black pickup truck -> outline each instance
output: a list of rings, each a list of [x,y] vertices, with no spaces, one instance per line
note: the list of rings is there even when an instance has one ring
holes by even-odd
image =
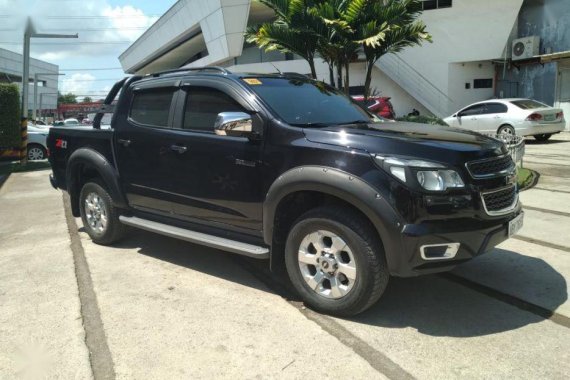
[[[339,315],[354,315],[370,307],[383,294],[390,276],[409,276],[446,271],[485,252],[518,231],[523,222],[515,176],[515,165],[502,142],[479,134],[446,127],[384,121],[362,109],[349,98],[325,84],[297,74],[236,74],[219,67],[175,70],[125,79],[113,86],[91,128],[51,128],[48,139],[52,169],[51,185],[69,193],[74,216],[81,216],[86,232],[97,244],[113,244],[129,226],[260,259],[270,259],[271,270],[285,268],[296,290],[308,306],[323,312]],[[100,129],[101,116],[112,111],[111,129]]]

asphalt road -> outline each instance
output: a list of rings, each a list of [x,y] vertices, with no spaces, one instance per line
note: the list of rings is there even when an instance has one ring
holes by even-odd
[[[54,378],[341,378],[529,378],[565,379],[570,371],[570,305],[568,298],[570,271],[570,135],[555,136],[548,144],[528,143],[524,165],[542,173],[537,187],[521,194],[526,213],[525,224],[519,235],[502,244],[491,253],[463,265],[451,274],[392,280],[385,295],[375,307],[353,319],[340,319],[321,315],[304,308],[289,291],[286,281],[271,276],[265,263],[136,230],[113,248],[93,245],[81,228],[81,222],[65,213],[63,194],[50,188],[45,171],[12,175],[0,191],[0,379],[42,374]]]

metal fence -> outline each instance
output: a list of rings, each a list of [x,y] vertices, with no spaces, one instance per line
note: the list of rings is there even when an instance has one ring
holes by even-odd
[[[524,137],[512,135],[493,134],[489,135],[489,136],[503,142],[506,146],[514,162],[519,165],[519,161],[522,168],[523,163],[523,159],[525,152],[525,142]]]

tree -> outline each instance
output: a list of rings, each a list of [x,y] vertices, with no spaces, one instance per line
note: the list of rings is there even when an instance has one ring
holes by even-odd
[[[311,7],[313,7],[318,0],[258,0],[263,4],[270,8],[275,12],[276,20],[272,23],[267,22],[257,26],[249,27],[246,32],[246,38],[248,42],[257,44],[259,48],[265,49],[265,51],[279,51],[285,53],[293,53],[298,55],[305,59],[309,65],[312,77],[316,79],[316,72],[314,60],[320,38],[320,36],[313,31],[321,21],[310,12]]]
[[[382,39],[374,40],[363,40],[363,47],[366,63],[366,70],[364,95],[366,99],[369,95],[372,75],[372,70],[376,62],[385,54],[401,52],[404,48],[413,46],[420,45],[425,41],[432,42],[431,36],[426,30],[426,26],[422,21],[418,19],[422,12],[422,5],[420,0],[385,0],[383,1],[374,1],[369,4],[365,13],[366,17],[366,21],[362,24],[362,28],[369,29],[368,34],[373,34],[372,30],[383,31],[384,35]]]
[[[337,74],[338,88],[343,87],[348,95],[350,84],[350,63],[356,61],[359,52],[364,52],[366,64],[365,97],[369,97],[372,71],[375,63],[385,54],[399,52],[406,47],[418,45],[425,41],[431,41],[431,36],[425,31],[425,25],[418,18],[422,11],[422,2],[418,0],[258,0],[275,12],[276,20],[272,23],[266,23],[248,28],[246,36],[248,42],[255,43],[258,47],[267,51],[278,51],[297,54],[307,61],[310,67],[312,76],[316,79],[315,58],[319,57],[328,64],[330,80],[334,86],[334,70]]]
[[[350,63],[357,59],[359,50],[364,43],[371,44],[377,43],[384,38],[385,28],[361,27],[367,20],[367,11],[370,6],[379,0],[330,0],[320,2],[311,11],[318,16],[327,27],[327,33],[315,31],[320,37],[319,52],[325,61],[331,61],[336,68],[339,88],[343,87],[346,94],[349,95],[350,79]],[[344,82],[342,73],[344,68]]]
[[[21,113],[20,106],[20,94],[17,86],[13,84],[8,84],[0,83],[0,147],[11,149],[12,148],[20,148],[21,141],[20,122]]]
[[[66,103],[67,104],[71,103],[73,104],[77,103],[77,98],[75,94],[69,93],[64,95],[59,92],[58,93],[58,104]]]
[[[85,103],[89,103],[93,102],[92,98],[88,96],[84,97],[82,102]]]

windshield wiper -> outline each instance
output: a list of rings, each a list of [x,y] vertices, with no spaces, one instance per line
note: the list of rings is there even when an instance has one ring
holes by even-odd
[[[333,124],[336,125],[341,125],[362,124],[370,124],[374,122],[371,120],[368,121],[364,120],[355,120],[353,121],[338,123]]]
[[[308,128],[312,128],[312,127],[316,128],[329,127],[336,124],[322,123],[315,122],[312,122],[308,123],[291,123],[290,125],[298,127]]]

